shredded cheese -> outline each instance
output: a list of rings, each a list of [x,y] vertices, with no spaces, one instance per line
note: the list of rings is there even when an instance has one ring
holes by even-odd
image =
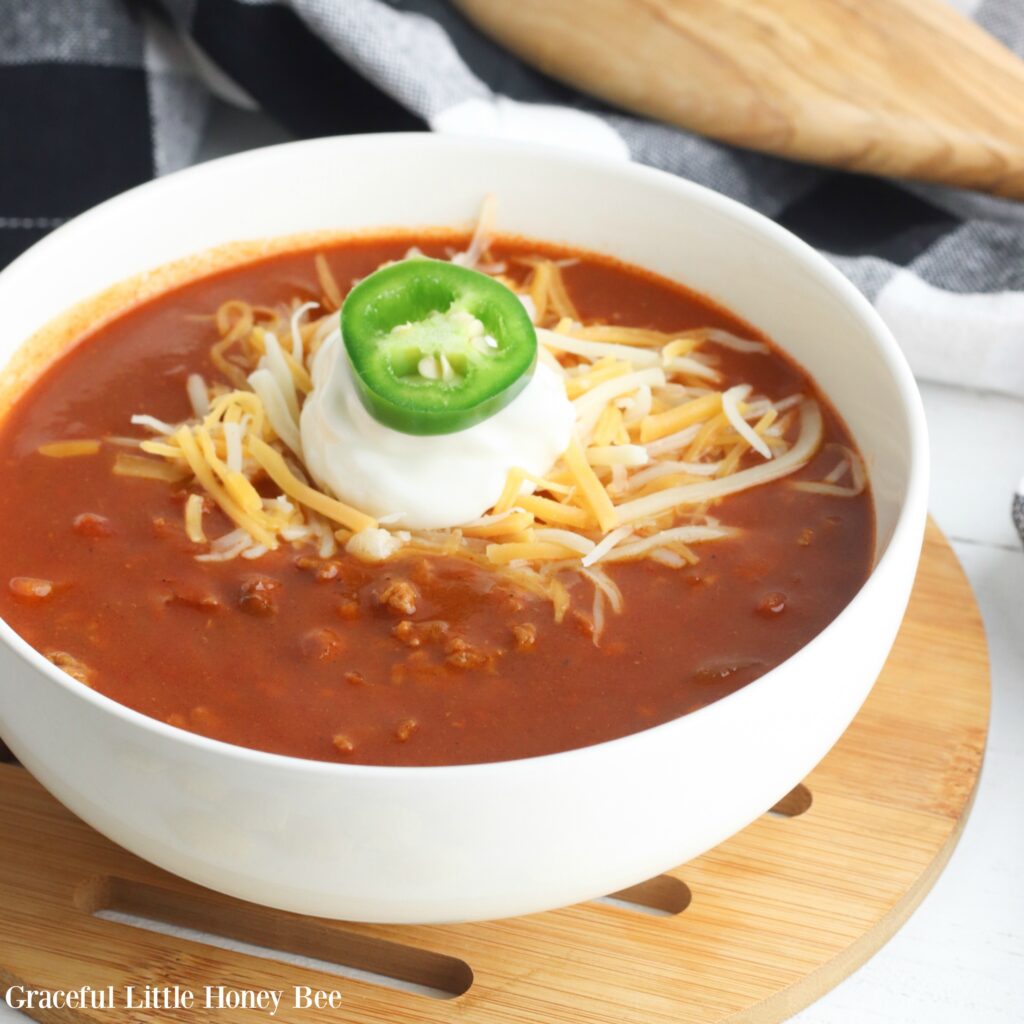
[[[249,375],[248,382],[260,399],[271,426],[277,436],[296,456],[301,456],[301,439],[297,422],[291,415],[286,399],[282,394],[276,377],[267,369],[261,367]]]
[[[502,492],[492,511],[496,514],[500,514],[510,511],[519,496],[526,478],[525,471],[515,468],[509,472]]]
[[[739,435],[756,451],[766,459],[770,459],[772,455],[771,449],[759,435],[747,424],[742,415],[738,403],[750,393],[750,387],[746,385],[739,385],[725,391],[721,396],[722,409],[729,422]]]
[[[248,533],[253,540],[269,549],[276,549],[277,540],[258,518],[242,509],[223,487],[212,469],[205,459],[193,434],[187,426],[181,426],[174,436],[185,457],[188,464],[197,480],[229,518]]]
[[[408,533],[335,499],[312,485],[305,470],[299,426],[303,404],[312,389],[312,359],[327,338],[338,336],[337,315],[344,295],[322,254],[314,260],[321,291],[320,301],[263,307],[232,299],[216,309],[210,359],[218,375],[210,381],[191,373],[185,385],[193,416],[178,425],[141,413],[130,420],[150,437],[105,439],[145,454],[117,453],[113,473],[190,486],[184,509],[185,536],[204,547],[197,560],[258,559],[283,544],[308,545],[320,558],[330,558],[341,544],[351,556],[377,563],[410,551],[466,559],[549,603],[558,622],[581,593],[589,599],[595,644],[624,602],[611,573],[623,562],[644,559],[675,570],[699,561],[700,545],[725,542],[738,531],[708,514],[711,505],[730,495],[799,472],[821,446],[823,423],[817,403],[797,393],[775,401],[743,384],[726,385],[710,345],[754,355],[770,351],[767,345],[713,327],[671,331],[581,321],[562,270],[571,264],[538,256],[513,259],[531,268],[525,286],[487,257],[494,230],[494,200],[486,201],[467,249],[452,260],[491,274],[516,291],[537,327],[540,359],[560,376],[576,412],[576,435],[569,447],[543,478],[512,468],[494,506],[478,519],[451,529]],[[860,456],[837,445],[837,462],[822,479],[789,481],[796,490],[841,497],[861,495],[868,483]],[[44,444],[38,451],[53,458],[96,454],[100,441],[76,440]],[[209,502],[216,504],[235,526],[221,537],[207,537]],[[764,461],[750,465],[752,450]]]
[[[581,561],[584,567],[589,567],[597,563],[609,553],[618,544],[633,534],[635,528],[631,526],[622,526],[606,534],[601,541],[592,548]]]
[[[522,509],[510,509],[508,512],[487,516],[476,522],[462,527],[463,534],[468,537],[488,538],[520,533],[534,525],[534,516],[529,512]]]
[[[588,504],[603,532],[607,532],[615,528],[618,522],[617,514],[610,497],[587,461],[578,439],[574,439],[563,457],[569,470],[579,487],[584,501]]]
[[[645,444],[678,432],[692,425],[702,422],[720,409],[722,399],[720,393],[713,393],[692,400],[658,414],[647,417],[641,424],[640,438]]]
[[[816,402],[806,399],[801,406],[801,430],[799,438],[790,449],[770,462],[734,473],[730,477],[676,487],[622,504],[616,509],[620,521],[626,523],[685,505],[696,505],[763,484],[787,475],[804,465],[820,446],[823,426],[820,410]]]
[[[280,453],[261,440],[252,437],[249,442],[251,453],[275,483],[290,497],[324,516],[328,519],[356,532],[378,526],[374,518],[318,491],[299,480],[289,469]]]
[[[326,260],[323,254],[317,254],[314,261],[319,284],[322,290],[325,303],[331,311],[340,309],[343,301],[341,292]]]
[[[174,433],[177,427],[149,415],[133,415],[129,421],[134,425],[143,426],[157,434],[169,435]]]
[[[596,546],[594,541],[578,533],[572,531],[561,529],[542,528],[533,531],[533,537],[536,541],[559,544],[583,556],[589,555]]]
[[[654,367],[660,365],[658,353],[639,348],[632,348],[627,345],[608,342],[591,341],[568,333],[560,327],[554,331],[542,328],[537,329],[538,339],[546,348],[558,352],[565,352],[595,360],[606,357],[629,363],[638,368]]]
[[[290,419],[297,425],[299,417],[299,405],[294,379],[279,342],[273,332],[267,331],[263,334],[266,355],[260,360],[259,369],[267,369],[273,377],[287,409]]]
[[[712,527],[691,525],[671,528],[617,547],[604,556],[603,561],[609,563],[620,561],[632,560],[652,550],[674,542],[688,543],[718,540],[731,535],[734,531]]]
[[[694,332],[695,336],[723,347],[744,353],[766,354],[770,351],[769,347],[763,343],[741,338],[729,332],[716,328],[702,328]]]
[[[821,482],[813,481],[795,481],[791,485],[794,489],[806,492],[839,497],[853,497],[863,493],[867,483],[867,477],[863,462],[858,454],[841,445],[832,445],[840,451],[841,458],[834,468],[825,477]],[[849,486],[837,483],[848,471],[852,480]]]
[[[202,518],[204,510],[204,501],[201,495],[193,493],[186,499],[184,516],[185,522],[185,531],[189,540],[194,543],[206,543],[206,538],[203,528]]]
[[[185,479],[187,472],[180,464],[123,453],[117,453],[113,467],[113,473],[119,476],[144,478],[174,483]]]
[[[53,458],[68,458],[94,455],[99,452],[101,445],[100,441],[89,439],[52,442],[41,445],[37,450],[39,454]]]
[[[633,467],[646,465],[650,461],[650,457],[646,448],[640,445],[626,444],[601,446],[593,445],[587,449],[586,453],[588,462],[593,466],[608,466],[621,465]]]
[[[605,406],[612,400],[628,394],[643,386],[653,386],[666,383],[664,373],[660,368],[650,368],[629,373],[613,378],[598,385],[573,401],[577,417],[577,429],[580,436],[589,438]]]
[[[518,561],[541,561],[571,558],[579,553],[559,543],[533,541],[529,542],[496,543],[488,544],[486,550],[487,557],[492,563],[502,565]]]
[[[297,306],[293,312],[289,323],[292,342],[292,349],[291,356],[298,367],[302,368],[304,353],[304,347],[302,335],[299,325],[302,318],[309,311],[319,307],[319,303],[311,301]]]
[[[558,502],[551,499],[533,495],[522,495],[517,498],[517,505],[528,513],[532,513],[536,518],[551,523],[560,523],[583,529],[591,528],[595,522],[595,516],[586,509],[573,505]]]
[[[208,414],[210,409],[209,396],[206,383],[201,375],[194,373],[188,376],[186,383],[186,390],[196,418],[203,418]]]
[[[489,194],[484,198],[481,208],[469,246],[465,252],[455,254],[452,258],[452,262],[471,268],[476,268],[482,257],[486,253],[493,235],[497,212],[497,202],[493,195]]]

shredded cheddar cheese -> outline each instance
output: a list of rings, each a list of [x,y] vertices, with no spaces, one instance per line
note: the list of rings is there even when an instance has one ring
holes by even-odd
[[[575,550],[558,543],[528,541],[516,543],[492,543],[487,546],[486,553],[489,560],[496,564],[506,564],[516,561],[544,561],[571,558],[578,554]]]
[[[708,417],[718,412],[721,407],[721,394],[716,392],[688,401],[657,414],[646,417],[641,424],[640,440],[645,444],[680,431],[689,426],[707,421]]]
[[[299,424],[304,401],[312,389],[311,361],[333,330],[345,295],[323,254],[313,260],[321,291],[318,301],[271,308],[231,299],[215,311],[210,358],[215,374],[188,376],[186,390],[192,417],[173,425],[144,414],[131,419],[148,437],[104,439],[137,449],[117,452],[112,472],[190,488],[184,507],[184,530],[203,561],[258,557],[283,545],[313,545],[319,557],[331,557],[341,545],[354,557],[377,563],[410,551],[469,560],[550,603],[558,622],[582,595],[587,598],[597,643],[608,616],[622,610],[622,596],[613,577],[616,564],[644,558],[675,570],[699,561],[701,546],[722,541],[737,532],[711,515],[726,496],[794,473],[806,465],[821,445],[822,419],[816,403],[798,394],[774,401],[744,384],[724,384],[715,347],[754,354],[768,351],[766,344],[710,327],[668,332],[640,326],[582,322],[572,298],[569,263],[539,256],[518,258],[519,276],[488,260],[493,209],[482,216],[469,248],[452,259],[488,272],[519,293],[537,328],[540,359],[559,375],[576,412],[576,437],[543,478],[512,468],[493,507],[477,520],[453,529],[411,532],[396,529],[314,486],[305,473]],[[867,477],[857,454],[840,448],[833,469],[820,480],[798,480],[793,488],[836,496],[860,494]],[[100,440],[53,441],[38,448],[42,455],[57,458],[97,454]],[[235,527],[215,538],[205,512],[217,505]]]
[[[281,454],[264,442],[253,437],[250,441],[250,448],[254,457],[284,493],[329,519],[357,533],[364,529],[377,527],[377,523],[374,518],[320,492],[299,480],[288,468]]]
[[[196,479],[227,516],[250,535],[255,542],[271,550],[278,546],[277,539],[261,521],[262,517],[246,512],[223,487],[206,459],[192,431],[186,426],[181,426],[174,436],[186,459]]]
[[[593,513],[602,531],[607,532],[613,529],[618,523],[616,511],[607,492],[588,462],[578,439],[573,439],[563,457],[569,470],[580,488],[584,499]]]
[[[124,453],[117,453],[113,468],[113,473],[119,476],[144,478],[174,483],[182,480],[187,476],[187,472],[183,467],[172,462],[162,461]]]
[[[39,454],[53,458],[66,458],[96,455],[99,451],[101,446],[99,440],[70,440],[47,443],[38,447]]]
[[[592,513],[586,509],[572,504],[558,502],[551,499],[534,495],[522,495],[517,498],[517,505],[545,522],[563,524],[582,529],[592,528],[595,523],[595,519]]]
[[[469,537],[484,538],[499,537],[521,533],[531,527],[534,522],[534,516],[528,511],[521,509],[512,509],[508,513],[485,517],[485,521],[463,527],[463,534]]]

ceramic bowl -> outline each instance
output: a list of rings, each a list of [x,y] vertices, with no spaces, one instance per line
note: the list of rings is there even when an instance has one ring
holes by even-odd
[[[921,400],[899,347],[872,307],[824,258],[773,222],[711,191],[629,162],[603,162],[556,149],[417,134],[319,139],[248,152],[168,176],[114,198],[56,230],[0,274],[0,306],[4,311],[0,366],[50,318],[125,278],[223,243],[314,231],[468,224],[486,192],[498,197],[502,230],[606,252],[684,283],[718,301],[767,333],[811,373],[847,422],[870,467],[877,519],[877,562],[865,586],[833,622],[795,655],[745,688],[697,712],[624,738],[555,755],[479,765],[423,768],[355,766],[302,760],[247,750],[186,733],[134,712],[71,680],[0,622],[0,734],[29,771],[67,807],[109,838],[160,867],[217,890],[288,911],[375,922],[439,922],[519,915],[593,898],[643,880],[709,849],[763,813],[807,774],[843,733],[866,697],[896,637],[918,563],[926,514],[927,450]]]

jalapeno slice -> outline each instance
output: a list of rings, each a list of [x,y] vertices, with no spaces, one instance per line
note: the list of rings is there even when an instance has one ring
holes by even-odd
[[[341,311],[342,338],[352,367],[357,391],[366,409],[381,423],[407,434],[426,435],[459,432],[495,414],[519,394],[531,378],[538,354],[535,329],[520,299],[501,283],[481,273],[451,263],[427,258],[411,258],[378,270],[359,283],[346,298]]]

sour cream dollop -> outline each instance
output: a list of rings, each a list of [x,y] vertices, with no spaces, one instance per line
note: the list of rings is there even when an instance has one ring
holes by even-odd
[[[340,499],[397,528],[430,529],[457,527],[480,517],[499,499],[510,470],[517,467],[535,475],[545,475],[570,443],[576,414],[555,371],[539,362],[529,383],[514,400],[489,419],[457,433],[426,436],[409,435],[382,425],[367,412],[356,391],[349,360],[340,336],[336,333],[323,344],[313,364],[313,390],[305,401],[301,417],[301,439],[305,464],[317,483]]]

